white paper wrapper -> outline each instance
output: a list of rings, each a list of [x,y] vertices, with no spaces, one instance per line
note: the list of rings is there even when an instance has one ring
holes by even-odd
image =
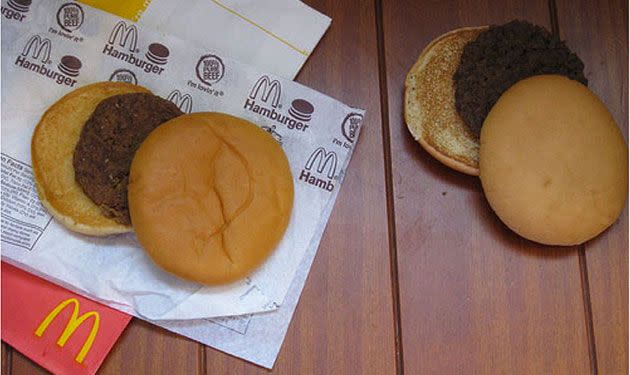
[[[314,10],[297,0],[184,0],[152,0],[147,9],[142,15],[139,22],[160,31],[228,53],[236,60],[252,65],[264,71],[288,78],[293,78],[307,59],[330,24],[330,18]]]
[[[27,12],[14,10],[17,0],[2,1],[3,12],[2,29],[2,259],[115,308],[149,320],[177,320],[248,314],[275,310],[280,307],[309,249],[316,250],[359,131],[364,111],[352,108],[297,83],[258,71],[224,56],[221,52],[189,43],[86,6],[62,1],[33,1]],[[81,85],[103,80],[123,80],[136,82],[173,101],[185,111],[220,111],[248,119],[272,133],[281,143],[288,157],[295,183],[295,202],[291,220],[284,238],[266,263],[246,279],[222,287],[207,287],[181,280],[156,268],[140,248],[133,235],[94,238],[71,233],[52,219],[41,207],[33,187],[30,154],[30,139],[34,128],[45,109],[66,93]],[[291,105],[294,99],[304,99],[313,105],[312,113],[300,113]],[[152,53],[148,47],[155,42],[167,47],[169,56]],[[62,63],[63,56],[75,56],[82,65]],[[5,9],[20,13],[24,17],[9,16]]]

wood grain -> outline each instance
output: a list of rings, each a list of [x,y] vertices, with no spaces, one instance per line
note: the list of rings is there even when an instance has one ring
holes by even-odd
[[[11,368],[10,373],[19,375],[21,374],[36,375],[40,375],[49,374],[49,372],[40,366],[36,364],[19,352],[14,350],[12,354]]]
[[[384,1],[384,35],[387,72],[389,125],[391,137],[393,185],[402,321],[402,340],[406,374],[445,373],[585,374],[589,372],[588,342],[583,305],[578,253],[576,248],[548,248],[523,240],[508,230],[496,217],[484,199],[478,179],[452,171],[430,157],[411,137],[403,121],[402,95],[405,76],[423,48],[434,38],[454,28],[505,22],[515,18],[522,18],[550,28],[549,5],[544,1],[514,1],[508,2],[451,0],[426,2],[402,1]]]
[[[628,142],[628,23],[628,3],[623,1],[585,0],[556,0],[557,4],[560,35],[585,63],[590,88],[599,96],[609,109]],[[599,374],[624,374],[628,372],[628,204],[618,222],[602,235],[585,245],[586,268],[588,276],[594,336],[594,345]]]
[[[100,374],[192,374],[199,373],[200,344],[138,319],[133,319],[107,358],[99,371]]]
[[[279,357],[273,373],[286,374],[390,374],[395,372],[394,333],[388,246],[387,219],[379,103],[378,68],[374,8],[374,3],[359,0],[351,1],[320,0],[306,2],[333,19],[332,25],[298,77],[298,81],[348,104],[368,110],[360,138],[326,231]],[[208,374],[257,373],[264,370],[207,349],[206,363]]]

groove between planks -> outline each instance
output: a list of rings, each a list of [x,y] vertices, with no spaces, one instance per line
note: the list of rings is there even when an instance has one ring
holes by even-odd
[[[400,307],[400,296],[398,270],[396,232],[395,213],[393,194],[393,187],[392,166],[390,132],[389,121],[388,94],[385,53],[382,0],[375,0],[375,19],[376,23],[380,97],[384,166],[388,223],[388,233],[390,264],[390,273],[394,315],[395,350],[396,360],[396,368],[397,374],[404,375],[404,363],[402,337],[402,329]]]
[[[555,2],[555,0],[549,0],[548,2],[548,6],[550,14],[550,21],[552,32],[554,36],[558,36],[560,35],[559,30],[559,26],[557,14],[557,6]]]
[[[2,373],[5,374],[10,375],[12,372],[12,360],[13,348],[6,343],[4,341],[2,344],[4,348],[5,352],[5,363],[2,364]]]
[[[593,319],[588,273],[585,251],[586,246],[584,244],[579,246],[579,254],[580,276],[583,296],[585,320],[588,340],[589,342],[589,357],[591,368],[591,373],[595,375],[598,374],[597,355],[595,340]]]
[[[198,343],[198,354],[197,352],[198,368],[197,373],[201,375],[203,375],[207,374],[206,355],[205,351],[205,347],[202,343]]]

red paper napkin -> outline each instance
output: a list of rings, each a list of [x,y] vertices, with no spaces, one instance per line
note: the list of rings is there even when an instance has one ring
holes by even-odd
[[[94,374],[98,369],[130,320],[131,316],[92,301],[39,278],[2,261],[1,270],[1,330],[2,340],[53,373],[72,374]]]

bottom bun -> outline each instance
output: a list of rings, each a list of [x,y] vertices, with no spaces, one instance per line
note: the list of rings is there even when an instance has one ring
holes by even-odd
[[[470,130],[458,114],[455,105],[455,90],[453,84],[453,77],[458,67],[465,45],[476,38],[487,26],[455,29],[435,39],[425,48],[408,74],[405,83],[404,115],[409,131],[425,150],[441,162],[451,168],[470,175],[478,175],[479,144],[477,138]]]
[[[82,128],[98,104],[105,98],[116,95],[139,92],[150,92],[145,88],[131,84],[116,82],[102,82],[82,87],[67,94],[51,106],[42,117],[34,131],[31,147],[33,169],[36,188],[43,206],[60,222],[70,230],[88,235],[101,236],[128,232],[132,230],[131,226],[122,225],[103,215],[101,210],[83,191],[76,181],[73,165],[73,156]]]

